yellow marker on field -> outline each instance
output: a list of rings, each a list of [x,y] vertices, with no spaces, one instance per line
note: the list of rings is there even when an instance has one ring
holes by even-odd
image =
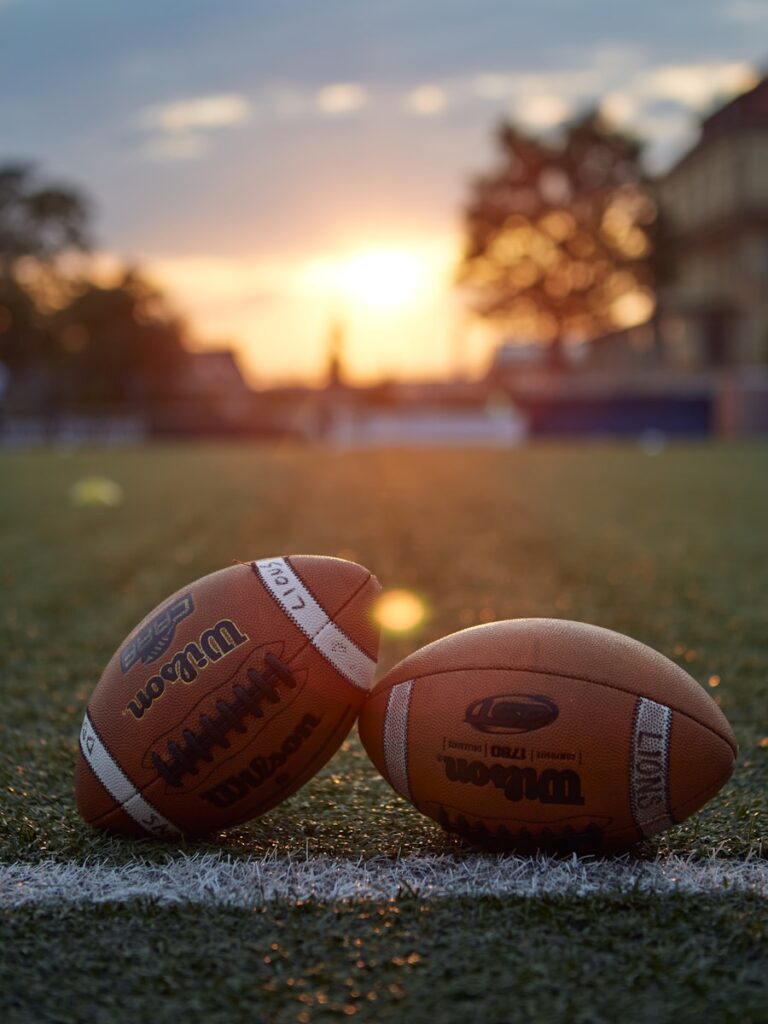
[[[77,507],[117,507],[122,503],[124,495],[123,488],[110,478],[93,476],[80,479],[70,487],[70,502]]]

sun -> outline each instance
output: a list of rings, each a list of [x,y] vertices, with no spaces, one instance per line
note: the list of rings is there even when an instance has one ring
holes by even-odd
[[[372,314],[387,313],[409,315],[429,305],[444,289],[448,274],[447,264],[454,248],[441,244],[369,245],[333,255],[329,254],[313,258],[297,269],[296,288],[301,295],[320,297],[354,317],[358,314],[370,323]]]
[[[414,253],[401,249],[371,249],[355,253],[337,263],[335,276],[339,293],[348,300],[372,309],[384,310],[401,308],[410,305],[423,295],[428,285],[428,269],[424,260]]]

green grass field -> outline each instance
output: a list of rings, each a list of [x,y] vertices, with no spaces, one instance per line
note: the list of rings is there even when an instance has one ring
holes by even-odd
[[[107,659],[130,628],[169,592],[232,560],[295,552],[335,554],[360,561],[376,572],[385,587],[406,587],[424,598],[430,615],[416,635],[383,637],[381,671],[429,640],[480,621],[534,615],[574,618],[617,629],[656,647],[708,685],[737,732],[741,750],[736,774],[717,798],[692,820],[637,849],[640,858],[671,854],[738,862],[767,856],[768,732],[768,448],[673,446],[653,458],[632,445],[557,445],[511,451],[337,453],[230,446],[169,447],[123,451],[0,454],[1,861],[165,862],[179,853],[161,844],[112,840],[80,823],[73,803],[72,770],[83,707]],[[140,900],[103,906],[38,904],[3,912],[2,1013],[3,1021],[209,1021],[306,1022],[339,1019],[504,1023],[517,1019],[578,1022],[651,1021],[768,1021],[768,927],[765,901],[755,894],[726,892],[666,896],[419,899],[405,891],[396,900],[329,903],[287,901],[244,909],[156,905]],[[259,820],[183,849],[182,854],[222,850],[234,858],[286,855],[348,858],[465,852],[460,844],[391,793],[352,736],[323,772],[288,803]],[[69,486],[90,474],[108,475],[123,486],[126,500],[117,508],[78,508],[69,503]]]

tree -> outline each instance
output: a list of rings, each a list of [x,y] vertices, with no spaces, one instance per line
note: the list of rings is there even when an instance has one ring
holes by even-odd
[[[67,250],[87,250],[91,244],[87,224],[89,211],[86,199],[76,190],[52,183],[40,182],[33,165],[29,163],[0,165],[0,277],[12,277],[20,260],[27,258],[46,263]]]
[[[187,354],[184,346],[185,330],[159,293],[136,271],[127,271],[115,285],[106,286],[65,273],[57,257],[73,251],[87,252],[90,244],[89,205],[80,191],[40,180],[30,163],[0,165],[0,361],[9,369],[14,387],[30,403],[56,410],[68,405],[110,408],[122,405],[151,404],[173,394]]]
[[[647,320],[653,309],[652,289],[657,270],[653,256],[657,209],[640,164],[641,148],[637,141],[612,130],[595,110],[571,125],[558,143],[529,136],[508,123],[502,124],[497,135],[503,162],[498,170],[474,181],[464,213],[466,245],[457,280],[468,292],[470,306],[482,319],[500,324],[512,337],[549,344],[556,362],[566,341],[588,339]]]
[[[39,308],[35,292],[19,269],[25,261],[37,265],[36,281],[42,282],[46,275],[42,269],[51,265],[60,254],[73,249],[83,251],[90,245],[87,227],[88,203],[78,191],[53,183],[40,181],[32,163],[11,163],[0,166],[0,362],[16,377],[32,370],[40,380],[49,380],[55,360],[55,348],[46,317]]]
[[[18,372],[31,363],[45,363],[51,356],[51,339],[46,329],[45,320],[40,314],[31,296],[20,284],[11,277],[5,277],[0,274],[0,361],[12,374]]]
[[[186,357],[183,326],[173,314],[161,294],[135,271],[128,271],[117,285],[106,287],[87,281],[82,283],[70,302],[53,316],[53,329],[59,345],[62,372],[67,382],[68,397],[78,402],[108,406],[160,400],[174,393],[176,381]]]

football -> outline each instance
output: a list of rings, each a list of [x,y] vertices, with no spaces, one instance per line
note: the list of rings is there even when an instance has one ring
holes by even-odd
[[[377,579],[361,565],[330,557],[290,555],[234,565],[204,577],[179,590],[149,614],[123,642],[105,668],[88,705],[80,734],[75,793],[80,814],[90,824],[122,834],[168,838],[205,833],[242,822],[272,809],[310,779],[340,746],[358,715],[375,673],[379,634],[369,613],[380,588]]]
[[[396,792],[448,830],[484,847],[597,852],[621,849],[674,825],[698,810],[724,785],[734,767],[736,741],[724,714],[702,687],[682,669],[652,648],[616,632],[584,623],[547,619],[519,619],[471,627],[430,644],[399,662],[370,692],[359,720],[360,737],[374,764]]]

